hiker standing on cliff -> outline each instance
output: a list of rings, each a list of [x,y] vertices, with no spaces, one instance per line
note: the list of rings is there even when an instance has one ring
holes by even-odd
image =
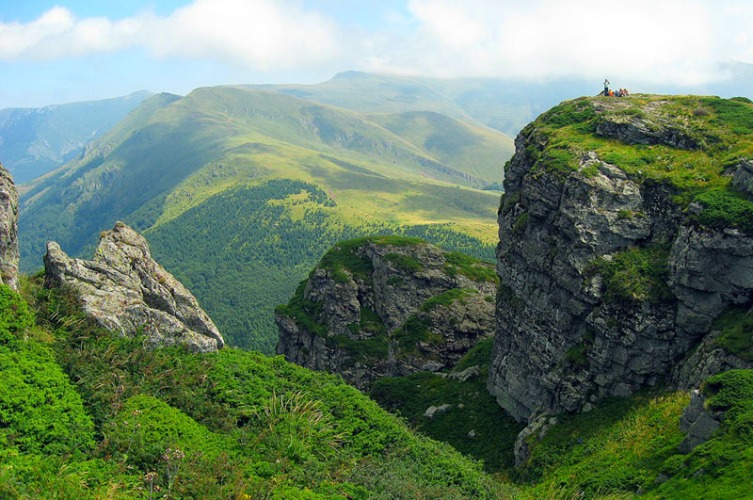
[[[604,81],[604,94],[605,96],[609,96],[609,87],[610,83],[606,78]]]

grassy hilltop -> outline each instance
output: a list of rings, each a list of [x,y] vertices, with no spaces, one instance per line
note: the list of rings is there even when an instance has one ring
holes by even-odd
[[[753,103],[747,98],[721,99],[717,97],[636,95],[628,98],[582,98],[566,102],[543,114],[524,129],[523,133],[533,132],[534,141],[548,144],[543,151],[530,150],[538,168],[563,175],[578,169],[579,158],[586,152],[593,151],[604,161],[618,166],[632,178],[641,182],[658,182],[670,187],[675,191],[674,202],[683,209],[695,201],[705,207],[701,222],[712,227],[732,226],[748,230],[753,229],[753,203],[731,188],[729,170],[745,158],[753,158]],[[594,133],[606,121],[616,127],[638,126],[647,131],[665,129],[670,136],[668,142],[678,141],[682,147],[675,147],[657,138],[656,143],[631,144]]]

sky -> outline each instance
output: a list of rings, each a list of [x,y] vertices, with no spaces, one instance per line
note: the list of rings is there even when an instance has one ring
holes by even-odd
[[[316,83],[328,80],[337,72],[351,70],[442,77],[491,77],[538,82],[562,79],[593,79],[597,89],[605,77],[626,87],[644,85],[703,84],[726,79],[729,62],[753,63],[753,0],[631,0],[627,2],[584,0],[97,0],[0,0],[0,107],[32,107],[121,96],[139,90],[185,94],[200,86],[252,83]]]

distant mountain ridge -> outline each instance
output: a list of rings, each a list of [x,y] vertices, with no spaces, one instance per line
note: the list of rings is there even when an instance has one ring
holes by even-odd
[[[0,110],[0,158],[13,175],[16,183],[25,183],[83,154],[86,145],[107,131],[152,94],[146,91],[138,91],[125,96],[108,99],[47,106],[40,108],[8,108]]]

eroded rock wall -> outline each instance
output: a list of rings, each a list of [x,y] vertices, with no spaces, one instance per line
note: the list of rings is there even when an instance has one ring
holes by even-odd
[[[751,366],[750,362],[717,350],[712,338],[695,350],[712,333],[714,321],[728,308],[751,303],[753,296],[753,238],[735,229],[709,229],[692,222],[693,205],[687,210],[672,200],[675,193],[667,184],[627,175],[619,166],[609,163],[592,151],[580,151],[577,168],[565,173],[541,167],[546,142],[533,123],[517,137],[515,155],[506,168],[505,193],[499,215],[498,272],[501,282],[497,299],[497,330],[488,387],[503,408],[520,420],[532,420],[541,415],[584,410],[607,396],[627,396],[642,388],[665,384],[686,387],[696,386],[707,374],[723,367]],[[643,118],[630,119],[623,114],[619,119],[601,118],[594,134],[632,145],[664,144],[677,149],[696,150],[700,140],[672,121],[652,121],[649,127]],[[609,281],[629,278],[606,270],[631,258],[644,258],[659,270],[650,279],[653,289],[617,297]],[[749,185],[749,162],[743,161],[735,174],[740,187]]]
[[[361,272],[354,272],[346,267],[321,265],[313,271],[300,294],[287,308],[278,309],[275,317],[280,333],[277,351],[290,361],[309,368],[341,374],[346,381],[366,391],[375,379],[384,376],[399,376],[423,370],[434,371],[451,368],[478,340],[490,337],[494,331],[494,297],[496,285],[490,265],[479,262],[471,264],[472,268],[484,270],[487,279],[470,278],[448,261],[448,253],[426,242],[397,245],[366,241],[359,246],[345,251],[353,253],[348,257],[360,259]]]
[[[19,253],[17,236],[18,232],[18,193],[10,173],[0,163],[0,282],[9,286],[14,290],[18,290],[18,277]]]

